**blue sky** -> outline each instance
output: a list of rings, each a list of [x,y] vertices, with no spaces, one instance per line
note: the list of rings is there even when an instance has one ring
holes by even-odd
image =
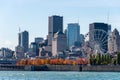
[[[7,47],[13,49],[16,45],[17,47],[19,26],[21,29],[21,31],[28,30],[30,35],[30,43],[32,40],[33,42],[35,37],[42,37],[46,38],[46,36],[48,33],[48,16],[54,15],[58,15],[63,16],[64,20],[64,29],[66,28],[68,23],[78,23],[79,21],[80,27],[80,33],[84,33],[83,34],[87,33],[89,28],[89,24],[95,22],[103,22],[107,23],[108,22],[112,25],[112,29],[117,28],[120,32],[120,1],[118,0],[0,0],[0,47]],[[108,13],[109,15],[109,22],[108,19]]]

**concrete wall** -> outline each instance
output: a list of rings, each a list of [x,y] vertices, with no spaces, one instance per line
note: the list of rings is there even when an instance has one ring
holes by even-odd
[[[42,70],[41,67],[38,67],[37,70],[39,70],[39,68],[40,68],[42,71],[83,71],[84,73],[86,70],[87,72],[95,71],[95,72],[120,72],[120,65],[116,65],[116,66],[115,65],[80,66],[80,65],[45,65],[44,67],[42,67]],[[44,68],[45,67],[45,68]]]
[[[71,65],[49,65],[47,66],[50,71],[79,71],[79,66],[75,65],[77,66]]]
[[[93,72],[91,71],[96,72],[120,72],[120,65],[115,65],[117,66],[111,65],[103,65],[91,66],[87,66],[73,65],[48,65],[34,66],[23,66],[9,65],[0,65],[0,71],[78,71],[89,72]]]
[[[69,65],[43,65],[41,66],[32,66],[31,69],[33,71],[79,71],[79,66]]]
[[[90,71],[103,72],[120,72],[120,66],[119,65],[113,66],[115,65],[99,65],[97,66],[84,66],[82,67],[82,71]]]
[[[12,65],[0,65],[0,71],[24,71],[24,69],[25,71],[24,66],[20,66]]]

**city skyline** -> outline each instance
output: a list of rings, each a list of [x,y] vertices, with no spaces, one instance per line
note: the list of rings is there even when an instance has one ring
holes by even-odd
[[[95,22],[102,22],[111,24],[112,30],[115,28],[117,28],[120,32],[120,27],[119,29],[120,23],[120,9],[119,11],[120,5],[119,6],[120,2],[119,0],[110,1],[108,0],[100,0],[102,1],[96,0],[89,0],[91,1],[86,0],[82,1],[78,0],[65,1],[63,0],[59,1],[51,0],[53,1],[45,0],[13,0],[11,1],[7,0],[3,0],[5,1],[0,1],[0,42],[0,47],[7,47],[13,49],[14,49],[18,42],[17,43],[17,39],[19,31],[19,26],[21,29],[21,31],[27,30],[30,34],[30,42],[32,42],[33,41],[35,37],[42,37],[46,38],[46,36],[48,33],[48,16],[54,15],[58,15],[63,16],[63,21],[64,29],[66,29],[68,23],[79,23],[80,27],[80,32],[83,34],[87,33],[89,30],[89,24]]]

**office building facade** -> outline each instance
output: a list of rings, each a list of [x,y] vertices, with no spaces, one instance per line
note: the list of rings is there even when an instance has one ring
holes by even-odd
[[[45,47],[45,50],[49,52],[52,52],[52,41],[55,33],[59,32],[57,31],[63,32],[63,17],[61,16],[52,15],[54,16],[50,16],[48,20],[48,37],[47,35],[48,42],[48,46]]]
[[[21,33],[21,47],[23,47],[25,53],[26,51],[27,53],[29,46],[29,33],[26,31],[25,31]]]
[[[35,43],[39,43],[44,41],[45,40],[41,37],[36,37],[35,39]]]
[[[67,32],[67,45],[69,49],[73,44],[74,46],[75,42],[79,42],[80,40],[79,41],[80,37],[79,39],[80,35],[79,37],[80,31],[80,27],[78,23],[70,23],[69,25],[68,23]]]
[[[17,59],[19,58],[20,59],[25,57],[25,56],[24,52],[25,54],[28,50],[29,46],[29,33],[26,31],[22,31],[24,32],[19,32],[18,35],[18,46],[15,47],[15,53],[14,54]]]
[[[104,48],[104,53],[107,53],[108,49],[108,37],[110,33],[111,27],[111,26],[105,23],[93,23],[89,25],[89,41],[92,41],[93,43],[93,41],[101,45],[97,45],[100,46],[103,50]]]
[[[59,31],[54,35],[54,37],[52,41],[52,50],[53,56],[55,56],[59,55],[60,52],[62,52],[67,49],[67,38],[65,34]]]
[[[48,26],[48,45],[52,45],[52,38],[55,36],[53,35],[59,31],[63,32],[63,17],[54,15],[55,16],[50,16],[49,19],[48,23],[49,21]]]

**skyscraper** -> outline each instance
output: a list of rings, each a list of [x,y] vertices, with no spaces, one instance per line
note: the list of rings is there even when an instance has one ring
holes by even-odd
[[[52,32],[52,36],[57,32],[59,32],[57,31],[63,32],[63,17],[54,15],[55,16],[50,16],[49,19],[49,34],[51,34]]]
[[[89,36],[89,40],[93,42],[93,39],[95,43],[96,42],[95,44],[101,44],[96,46],[98,46],[99,46],[101,50],[102,49],[105,54],[108,50],[108,37],[110,32],[109,31],[111,30],[111,26],[107,24],[103,23],[93,23],[89,25],[89,34],[90,32]],[[95,47],[97,48],[99,47]]]
[[[64,17],[60,16],[52,15],[54,16],[50,16],[48,22],[48,37],[47,35],[48,42],[48,46],[45,47],[45,50],[51,52],[52,52],[52,40],[54,36],[54,34],[58,32],[58,31],[63,32],[63,18]]]
[[[22,32],[21,33],[21,47],[23,47],[25,53],[26,52],[28,51],[29,43],[29,33],[26,31]]]
[[[18,37],[18,46],[15,47],[15,57],[18,58],[24,58],[25,56],[25,54],[24,53],[28,51],[29,41],[29,33],[27,31],[21,32],[19,30]]]
[[[19,31],[18,36],[18,44],[20,47],[21,43],[21,33]]]
[[[63,32],[63,17],[54,15],[55,16],[51,16],[49,17],[49,21],[48,28],[49,26],[48,35],[48,45],[52,45],[52,39],[54,36],[54,34],[58,32],[58,31]]]
[[[73,44],[74,46],[75,42],[79,42],[80,41],[79,38],[80,31],[80,27],[78,23],[70,23],[69,25],[68,23],[67,32],[67,45],[69,49]]]

